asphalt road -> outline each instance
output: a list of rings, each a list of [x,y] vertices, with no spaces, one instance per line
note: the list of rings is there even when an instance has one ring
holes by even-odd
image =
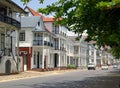
[[[80,71],[82,70],[78,70],[71,72],[63,73],[52,75],[40,77],[34,78],[24,79],[13,81],[6,82],[0,83],[0,88],[120,88],[119,86],[120,84],[120,71],[119,69],[115,69],[111,68],[108,70],[103,70],[99,69],[95,70],[86,70]]]

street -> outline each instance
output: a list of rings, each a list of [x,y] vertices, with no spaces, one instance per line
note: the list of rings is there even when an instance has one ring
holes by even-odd
[[[11,81],[7,82],[1,82],[0,84],[0,88],[120,88],[119,86],[120,84],[120,73],[119,69],[108,68],[110,69],[108,70],[103,70],[99,69],[95,70],[78,70],[70,72],[68,72],[57,74],[45,76],[41,77],[25,79]]]

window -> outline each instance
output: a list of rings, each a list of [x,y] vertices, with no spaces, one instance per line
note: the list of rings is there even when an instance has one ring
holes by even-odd
[[[25,41],[25,32],[26,31],[22,30],[19,35],[19,40],[21,41]]]
[[[1,40],[0,38],[1,43],[0,46],[0,50],[3,51],[5,46],[5,35],[3,34],[1,34]]]
[[[60,33],[59,32],[59,26],[54,24],[52,25],[53,27],[52,32],[56,34]]]
[[[34,33],[34,40],[33,44],[36,45],[43,45],[43,34],[41,33],[36,33],[38,32]]]
[[[81,49],[81,53],[85,54],[86,52],[85,48],[83,46]]]
[[[40,26],[40,22],[38,22],[38,26]]]
[[[74,53],[77,54],[78,54],[79,50],[79,47],[78,46],[74,46]]]

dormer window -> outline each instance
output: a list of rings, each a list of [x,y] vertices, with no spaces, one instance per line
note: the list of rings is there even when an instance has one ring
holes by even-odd
[[[38,26],[40,26],[40,22],[38,22]]]

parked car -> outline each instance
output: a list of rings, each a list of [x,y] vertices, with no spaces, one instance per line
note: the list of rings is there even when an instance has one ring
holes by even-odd
[[[117,63],[114,63],[113,65],[113,69],[114,67],[115,69],[120,67],[119,66]]]
[[[101,67],[102,70],[108,70],[108,65],[106,64],[102,64]]]
[[[90,70],[92,69],[93,70],[97,69],[96,68],[96,67],[94,63],[88,63],[87,67],[89,71]]]

